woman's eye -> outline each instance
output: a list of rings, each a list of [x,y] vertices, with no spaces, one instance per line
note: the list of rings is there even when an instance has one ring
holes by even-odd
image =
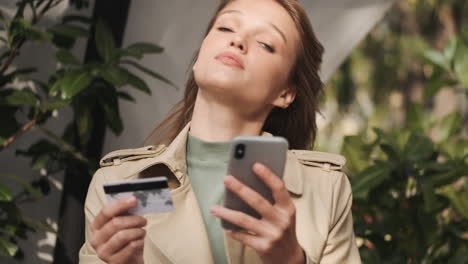
[[[271,53],[274,53],[275,51],[275,49],[271,46],[265,43],[261,42],[260,44],[268,51]]]
[[[230,28],[224,27],[218,27],[218,30],[224,32],[233,32]]]

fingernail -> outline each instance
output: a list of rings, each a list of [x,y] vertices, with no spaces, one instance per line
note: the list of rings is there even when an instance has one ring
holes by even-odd
[[[231,180],[231,177],[233,176],[228,175],[224,177],[224,182],[225,184],[229,184]]]
[[[136,198],[133,196],[129,196],[131,197],[126,198],[126,202],[130,204],[136,201]]]
[[[254,164],[255,169],[259,170],[263,170],[264,168],[264,167],[261,163],[257,162]]]
[[[213,206],[210,211],[212,213],[210,214],[216,215],[217,213],[217,206]]]

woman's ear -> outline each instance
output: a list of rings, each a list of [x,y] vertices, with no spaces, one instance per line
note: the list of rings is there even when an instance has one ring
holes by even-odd
[[[273,105],[280,108],[285,109],[294,101],[296,94],[295,89],[290,88],[292,87],[288,87],[284,89],[283,89],[277,98],[273,101]]]

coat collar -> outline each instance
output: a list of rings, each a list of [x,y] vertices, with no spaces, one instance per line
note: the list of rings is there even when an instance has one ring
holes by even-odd
[[[181,131],[162,154],[160,159],[166,164],[170,164],[173,166],[174,172],[180,184],[184,184],[187,170],[186,159],[186,143],[190,126],[190,121]],[[288,191],[297,195],[301,195],[303,191],[303,184],[300,166],[301,164],[294,153],[291,151],[287,151],[287,156],[283,179],[288,190]],[[262,131],[261,136],[273,136],[270,132]]]
[[[122,166],[119,170],[123,178],[130,178],[134,175],[139,173],[156,164],[163,164],[168,167],[175,177],[177,182],[176,185],[183,185],[187,180],[186,149],[186,145],[188,134],[190,127],[190,121],[172,141],[167,147],[164,145],[154,146],[150,145],[137,149],[113,151],[101,159],[101,166],[120,166],[132,160],[131,166]],[[303,191],[303,183],[300,156],[295,151],[288,150],[283,180],[288,191],[296,195],[301,195]],[[270,133],[263,131],[260,136],[273,136]]]

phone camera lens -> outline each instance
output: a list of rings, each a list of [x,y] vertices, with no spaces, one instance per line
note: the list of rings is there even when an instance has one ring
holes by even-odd
[[[244,157],[245,149],[245,145],[243,144],[238,144],[237,146],[236,144],[235,151],[235,158],[238,159],[242,159]]]

